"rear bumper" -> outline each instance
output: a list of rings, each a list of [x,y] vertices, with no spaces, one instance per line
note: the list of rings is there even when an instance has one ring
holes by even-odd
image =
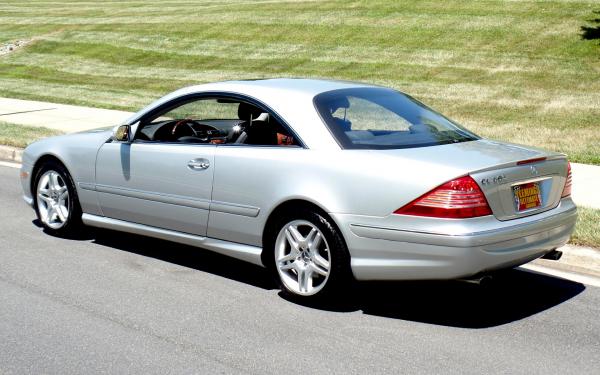
[[[491,216],[465,220],[439,219],[391,216],[384,218],[379,218],[339,214],[332,214],[343,233],[349,247],[353,275],[360,280],[386,280],[449,279],[467,277],[479,273],[517,266],[537,258],[567,242],[574,228],[577,216],[577,210],[570,198],[562,200],[558,207],[540,214],[524,218],[507,221],[500,221]]]

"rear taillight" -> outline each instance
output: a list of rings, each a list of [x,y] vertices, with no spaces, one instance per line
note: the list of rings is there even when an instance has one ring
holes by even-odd
[[[568,164],[568,168],[566,182],[562,193],[561,198],[567,197],[571,195],[572,180],[572,176],[571,165],[569,161]]]
[[[448,182],[438,187],[401,208],[395,211],[394,214],[447,218],[469,218],[483,216],[493,214],[483,193],[471,176],[464,176]]]

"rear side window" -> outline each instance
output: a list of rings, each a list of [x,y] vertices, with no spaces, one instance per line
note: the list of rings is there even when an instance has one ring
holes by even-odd
[[[385,88],[352,88],[325,92],[318,95],[314,98],[314,104],[321,117],[341,146],[348,149],[386,149],[420,147],[469,141],[479,139],[476,135],[409,96],[394,90]]]

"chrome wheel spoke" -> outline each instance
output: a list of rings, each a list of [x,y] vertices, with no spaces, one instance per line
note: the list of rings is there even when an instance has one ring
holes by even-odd
[[[50,224],[54,219],[55,214],[56,214],[54,205],[50,205],[49,207],[48,205],[47,215],[46,213],[47,221],[48,221],[47,224]]]
[[[39,193],[38,196],[39,199],[43,201],[46,205],[50,205],[53,201],[50,197],[41,193]]]
[[[65,202],[68,197],[68,192],[69,191],[65,190],[58,196],[58,201],[62,203]]]
[[[315,264],[316,265],[326,270],[327,272],[329,269],[329,261],[328,261],[319,254],[317,252],[313,257],[313,261]]]
[[[63,211],[63,208],[59,206],[57,206],[56,208],[55,206],[55,211],[59,220],[64,223],[65,221],[66,223],[66,217],[62,211]]]
[[[298,252],[299,248],[299,244],[298,241],[292,233],[291,228],[285,230],[285,234],[287,241],[289,244],[292,250],[293,251]],[[297,229],[296,232],[297,234]]]
[[[49,185],[51,190],[53,191],[57,191],[58,188],[59,190],[58,174],[55,172],[51,172],[49,176]]]
[[[297,256],[297,251],[292,250],[290,253],[284,256],[278,260],[281,263],[283,263],[295,260]]]
[[[45,208],[39,206],[39,202],[38,204],[38,208],[40,212],[40,220],[46,223],[49,221],[49,217],[48,216],[49,214],[49,210]]]
[[[309,289],[312,289],[312,278],[311,276],[312,272],[310,268],[306,267],[299,269],[298,276],[298,282],[300,289],[300,291],[309,292]]]
[[[298,245],[302,244],[305,240],[303,236],[301,235],[296,226],[290,226],[288,229],[288,231],[295,242]]]
[[[279,266],[280,271],[281,270],[285,270],[296,269],[296,266],[294,262],[288,262],[290,263],[283,264]]]
[[[317,251],[322,241],[322,238],[320,233],[315,227],[311,233],[307,236],[308,246],[311,251]]]
[[[315,262],[311,264],[312,270],[313,271],[318,274],[322,276],[326,276],[329,274],[328,269],[323,268],[320,266]]]

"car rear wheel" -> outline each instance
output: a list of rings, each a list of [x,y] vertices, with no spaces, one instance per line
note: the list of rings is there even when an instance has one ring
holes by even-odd
[[[276,228],[273,244],[274,252],[274,266],[281,289],[286,295],[306,300],[315,300],[341,291],[344,283],[348,287],[350,281],[349,258],[345,243],[338,230],[330,223],[329,219],[314,211],[303,211],[283,216]]]
[[[52,234],[60,236],[71,236],[77,233],[81,226],[81,211],[75,187],[66,169],[60,164],[53,161],[49,161],[40,168],[35,181],[35,208],[37,216],[42,225],[46,231]]]

